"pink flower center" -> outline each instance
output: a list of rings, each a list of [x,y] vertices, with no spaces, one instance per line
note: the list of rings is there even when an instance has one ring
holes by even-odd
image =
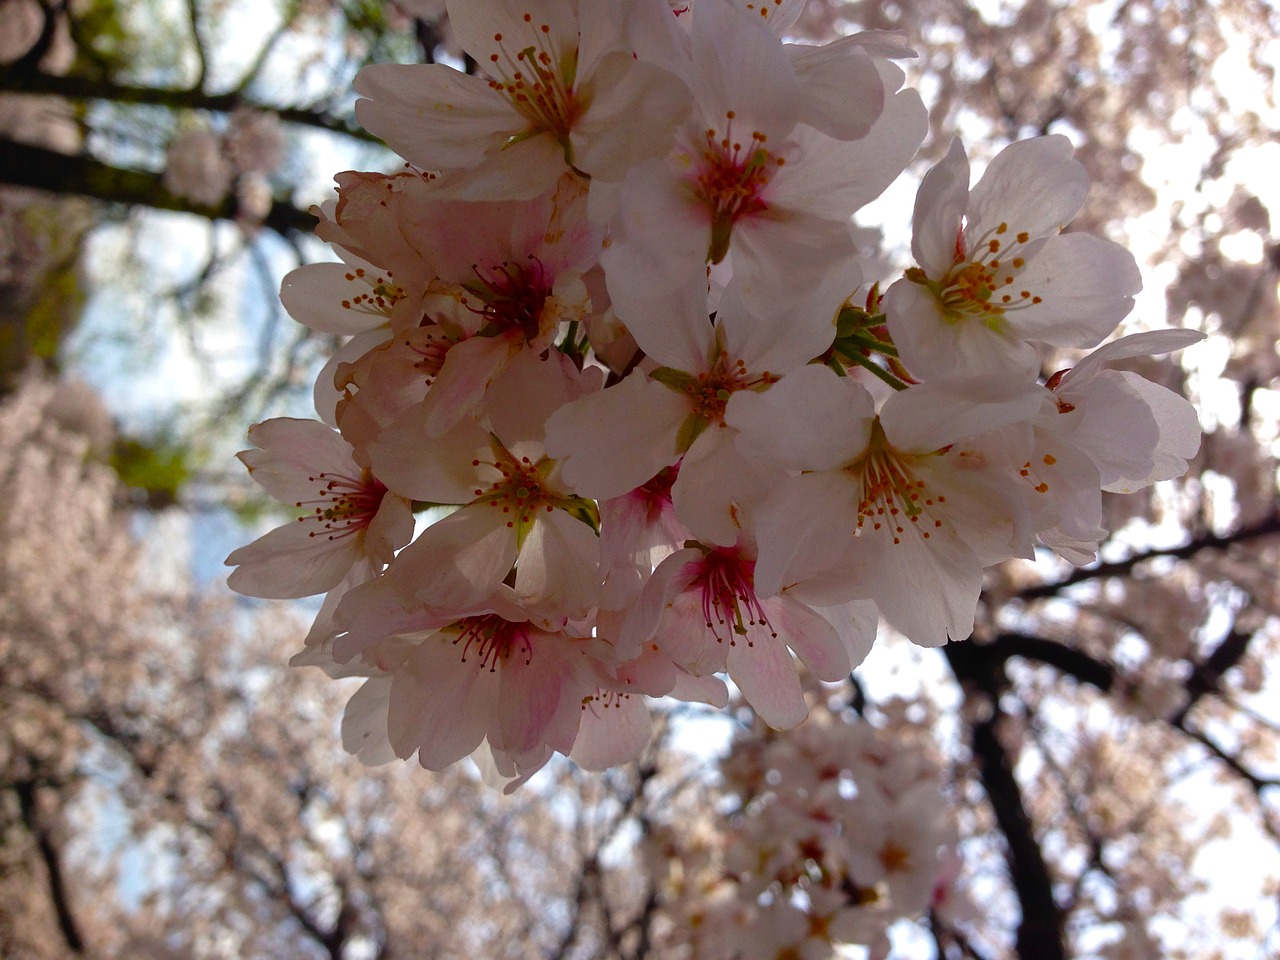
[[[428,385],[432,384],[442,368],[449,349],[456,342],[446,334],[438,324],[429,324],[410,331],[404,340],[402,345],[418,358],[413,361],[413,368],[422,375]]]
[[[718,641],[736,645],[736,636],[747,637],[748,646],[754,645],[748,635],[748,627],[763,626],[776,638],[777,634],[772,628],[765,611],[754,590],[754,575],[755,561],[742,556],[736,548],[711,548],[699,563],[698,578],[702,596],[702,610],[706,626],[714,633]]]
[[[523,653],[526,666],[532,661],[532,650],[527,623],[508,621],[495,614],[466,617],[453,626],[459,633],[453,645],[462,645],[461,662],[467,663],[469,657],[478,658],[481,668],[488,667],[489,672],[495,672],[500,660],[506,660],[518,651]]]
[[[551,289],[546,270],[536,257],[529,255],[527,265],[517,265],[506,261],[483,272],[477,264],[472,267],[479,280],[465,285],[467,290],[479,298],[481,306],[474,306],[464,297],[463,306],[484,318],[485,324],[479,334],[483,336],[498,336],[514,332],[531,342],[538,338],[543,309]]]
[[[728,251],[732,227],[739,219],[768,210],[768,204],[762,197],[763,191],[776,171],[785,161],[764,147],[768,136],[758,131],[753,131],[747,144],[735,138],[733,131],[734,111],[727,111],[725,133],[721,137],[713,127],[705,131],[706,145],[696,179],[696,193],[711,213],[712,229],[707,258],[710,263],[720,263]]]
[[[672,505],[672,488],[678,476],[679,464],[665,467],[649,480],[633,491],[629,496],[638,501],[645,512],[650,523],[656,522]]]
[[[316,525],[317,529],[309,530],[309,536],[335,540],[359,533],[367,527],[377,513],[387,488],[366,469],[359,479],[344,475],[322,472],[307,479],[321,484],[315,499],[296,501],[297,508],[311,507],[313,511],[297,519],[300,523]]]

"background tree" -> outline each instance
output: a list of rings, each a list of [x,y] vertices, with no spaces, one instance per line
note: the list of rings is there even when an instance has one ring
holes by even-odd
[[[347,689],[282,666],[302,629],[290,619],[208,595],[130,542],[132,505],[206,507],[232,489],[197,429],[303,403],[310,371],[331,344],[284,319],[273,299],[282,272],[320,254],[307,235],[334,170],[393,162],[353,124],[351,78],[365,62],[451,56],[440,5],[339,0],[257,5],[96,0],[0,0],[0,368],[8,397],[0,414],[0,468],[7,497],[0,551],[0,952],[5,956],[531,956],[595,957],[781,955],[787,937],[820,939],[832,923],[868,922],[911,850],[872,846],[859,873],[849,845],[868,834],[855,796],[936,814],[934,879],[919,920],[894,927],[895,955],[984,958],[1256,957],[1277,951],[1277,931],[1277,590],[1277,244],[1271,232],[1280,112],[1275,101],[1277,9],[1265,1],[1084,3],[810,2],[798,29],[813,40],[852,29],[904,29],[922,55],[912,68],[934,120],[921,159],[937,159],[957,130],[988,157],[1012,138],[1067,132],[1095,183],[1081,227],[1124,241],[1142,260],[1148,290],[1129,327],[1189,326],[1211,336],[1177,362],[1143,361],[1141,373],[1188,394],[1200,409],[1206,440],[1191,476],[1108,504],[1114,537],[1091,568],[1011,563],[990,573],[974,640],[929,652],[886,637],[846,685],[809,689],[814,715],[802,730],[776,736],[742,714],[734,730],[674,710],[639,765],[596,777],[562,765],[512,798],[498,797],[465,772],[437,776],[403,766],[367,771],[339,750],[335,722]],[[139,350],[175,339],[208,356],[208,402],[184,409],[183,432],[122,437],[88,388],[28,378],[33,358],[48,372],[79,371],[113,399],[75,335],[81,302],[128,290],[116,312]],[[164,274],[147,249],[179,224],[194,256]],[[219,335],[258,352],[225,378],[215,355]],[[884,225],[887,240],[900,243],[909,191]],[[702,737],[731,743],[725,760],[689,745]],[[798,841],[786,850],[768,845],[786,827]]]

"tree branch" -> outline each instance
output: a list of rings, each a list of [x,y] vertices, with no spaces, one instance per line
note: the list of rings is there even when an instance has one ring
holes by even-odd
[[[354,124],[317,109],[301,107],[277,106],[257,102],[247,97],[239,90],[218,94],[207,93],[198,87],[184,88],[169,88],[142,86],[99,80],[73,75],[56,76],[36,70],[18,70],[12,66],[0,70],[0,91],[14,93],[48,95],[79,101],[96,100],[127,104],[160,106],[172,109],[202,110],[225,113],[242,106],[273,112],[283,121],[317,128],[373,143],[381,143],[378,139]]]
[[[996,732],[1003,715],[1000,706],[1000,692],[1007,683],[1003,667],[1007,657],[987,646],[968,641],[949,644],[942,649],[956,678],[967,691],[975,691],[990,703],[989,715],[971,725],[971,747],[981,781],[1005,841],[1007,866],[1022,911],[1014,945],[1021,960],[1066,960],[1063,914],[1053,895],[1053,885],[1044,856],[1036,838],[1011,763]]]
[[[1078,569],[1060,580],[1027,588],[1014,595],[1018,598],[1028,600],[1057,596],[1063,589],[1080,583],[1108,577],[1130,575],[1135,567],[1149,560],[1160,557],[1187,559],[1206,549],[1222,550],[1257,538],[1280,534],[1280,515],[1273,515],[1256,524],[1225,535],[1205,534],[1177,547],[1138,552],[1123,560]]]
[[[38,812],[35,795],[36,785],[33,781],[24,781],[14,785],[23,822],[35,840],[47,873],[50,896],[60,932],[68,948],[73,954],[82,955],[84,951],[84,941],[73,913],[61,866],[61,858],[50,832],[45,827]]]
[[[196,204],[167,190],[159,174],[114,167],[86,155],[68,155],[36,146],[0,139],[0,183],[37,189],[57,194],[71,194],[109,202],[149,207],[155,209],[187,213],[211,219],[234,219],[237,213],[236,200],[230,196],[215,208]],[[278,233],[311,232],[316,222],[311,214],[283,201],[274,201],[262,224]]]

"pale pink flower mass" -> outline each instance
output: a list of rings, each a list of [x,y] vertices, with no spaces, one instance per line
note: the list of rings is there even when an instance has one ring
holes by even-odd
[[[357,118],[409,162],[395,174],[345,172],[318,228],[343,262],[303,267],[286,278],[281,297],[295,319],[344,340],[319,376],[315,404],[325,422],[277,419],[253,427],[244,461],[267,492],[303,514],[230,555],[232,588],[263,598],[328,594],[296,662],[366,679],[344,718],[343,743],[365,763],[411,757],[437,771],[470,756],[486,778],[513,790],[558,755],[596,771],[640,755],[650,734],[649,700],[670,697],[725,707],[728,682],[770,727],[799,729],[776,740],[780,770],[826,770],[747,818],[761,830],[718,882],[745,890],[798,890],[797,856],[814,872],[803,898],[727,908],[702,919],[723,945],[820,951],[833,932],[884,951],[887,924],[934,903],[950,826],[937,812],[937,781],[882,759],[848,765],[805,719],[822,683],[843,680],[871,650],[880,617],[915,643],[934,646],[971,635],[988,567],[1048,546],[1070,561],[1089,560],[1103,537],[1101,495],[1177,476],[1198,448],[1198,420],[1186,400],[1114,364],[1190,345],[1195,335],[1163,330],[1107,342],[1142,286],[1132,257],[1115,243],[1065,228],[1083,206],[1089,181],[1065,136],[1042,136],[1005,147],[971,188],[968,156],[959,141],[923,179],[915,200],[911,267],[884,292],[861,284],[874,245],[853,217],[904,172],[927,131],[927,112],[896,61],[913,55],[903,38],[873,31],[814,46],[784,42],[801,2],[618,0],[456,0],[447,4],[455,36],[487,76],[470,76],[444,65],[371,65],[356,78]],[[1043,347],[1097,350],[1044,381]],[[265,155],[269,132],[242,118],[240,153]],[[770,928],[752,945],[733,931],[747,913]],[[871,837],[836,824],[875,823]]]

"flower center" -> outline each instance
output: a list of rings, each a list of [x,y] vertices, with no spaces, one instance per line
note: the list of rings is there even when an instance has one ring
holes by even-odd
[[[846,469],[862,487],[857,508],[857,529],[859,533],[868,529],[873,532],[887,531],[894,544],[899,544],[908,528],[915,529],[922,539],[931,539],[931,529],[942,528],[943,522],[934,515],[933,508],[946,503],[945,495],[929,496],[925,482],[916,475],[909,465],[909,459],[890,447],[878,419],[873,421],[871,441],[864,456]]]
[[[392,282],[389,270],[385,275],[371,275],[363,268],[354,268],[345,273],[344,278],[361,291],[341,300],[341,306],[345,309],[376,316],[389,317],[393,307],[406,296],[401,287]]]
[[[476,498],[472,504],[487,504],[506,515],[506,527],[518,530],[521,542],[531,527],[539,510],[551,512],[562,499],[542,487],[554,461],[543,458],[535,464],[527,457],[516,458],[495,439],[490,440],[495,453],[493,461],[472,460],[473,468],[488,462],[500,475],[487,488],[477,487],[473,491]]]
[[[359,533],[369,525],[379,508],[387,488],[366,469],[359,479],[344,475],[322,472],[317,475],[308,477],[309,482],[321,483],[316,498],[296,501],[295,506],[299,508],[310,507],[310,512],[298,518],[298,522],[316,526],[308,534],[311,538],[321,537],[331,541]]]
[[[706,424],[725,426],[724,415],[726,407],[734,392],[741,390],[767,386],[777,381],[778,377],[766,371],[754,376],[749,373],[742,359],[730,360],[725,353],[716,357],[709,370],[692,377],[683,390],[692,400],[693,415]]]
[[[520,333],[528,342],[538,338],[543,309],[550,292],[546,269],[536,257],[529,255],[529,265],[519,265],[505,261],[484,271],[476,264],[472,268],[479,280],[463,285],[467,291],[479,298],[481,306],[473,306],[465,295],[461,303],[466,309],[483,317],[486,322],[479,334],[483,336],[497,336],[513,332]]]
[[[702,596],[702,610],[706,626],[713,632],[719,642],[728,642],[730,646],[736,645],[736,636],[746,637],[748,646],[754,646],[748,634],[748,627],[761,626],[768,629],[773,637],[777,636],[754,589],[754,575],[755,561],[741,556],[737,548],[716,548],[707,551],[701,563],[700,575]]]
[[[540,132],[550,132],[569,151],[569,132],[580,110],[572,89],[577,67],[578,49],[562,53],[558,50],[549,23],[535,23],[532,13],[527,12],[521,17],[528,33],[522,40],[495,33],[493,39],[499,50],[489,56],[490,87],[506,96],[531,125],[530,133],[512,138],[514,143]]]
[[[711,213],[712,228],[707,257],[710,263],[720,263],[728,251],[732,227],[740,219],[768,209],[768,203],[760,196],[777,169],[785,163],[784,158],[772,154],[765,146],[767,135],[754,130],[745,144],[733,136],[734,111],[727,111],[725,133],[721,137],[713,127],[706,130],[702,164],[696,176],[696,193]]]
[[[409,330],[402,343],[413,358],[413,369],[422,376],[428,385],[432,384],[442,368],[448,351],[456,341],[449,337],[438,324],[430,324]]]
[[[1042,298],[1016,281],[1027,260],[1024,255],[1031,242],[1029,233],[1022,231],[1011,234],[1008,223],[1001,222],[996,228],[976,240],[971,251],[967,249],[962,232],[957,235],[955,264],[936,285],[935,292],[946,316],[953,321],[969,317],[998,322],[1007,312],[1043,302]]]
[[[507,621],[496,613],[476,616],[467,617],[446,629],[457,630],[458,635],[452,643],[456,646],[462,644],[461,662],[467,663],[469,657],[478,658],[482,670],[486,665],[491,673],[496,671],[500,660],[507,660],[517,651],[523,651],[526,666],[532,661],[532,650],[527,623]]]
[[[908,851],[893,840],[887,840],[878,851],[877,857],[881,865],[887,873],[900,873],[908,871],[910,867],[910,855]]]

